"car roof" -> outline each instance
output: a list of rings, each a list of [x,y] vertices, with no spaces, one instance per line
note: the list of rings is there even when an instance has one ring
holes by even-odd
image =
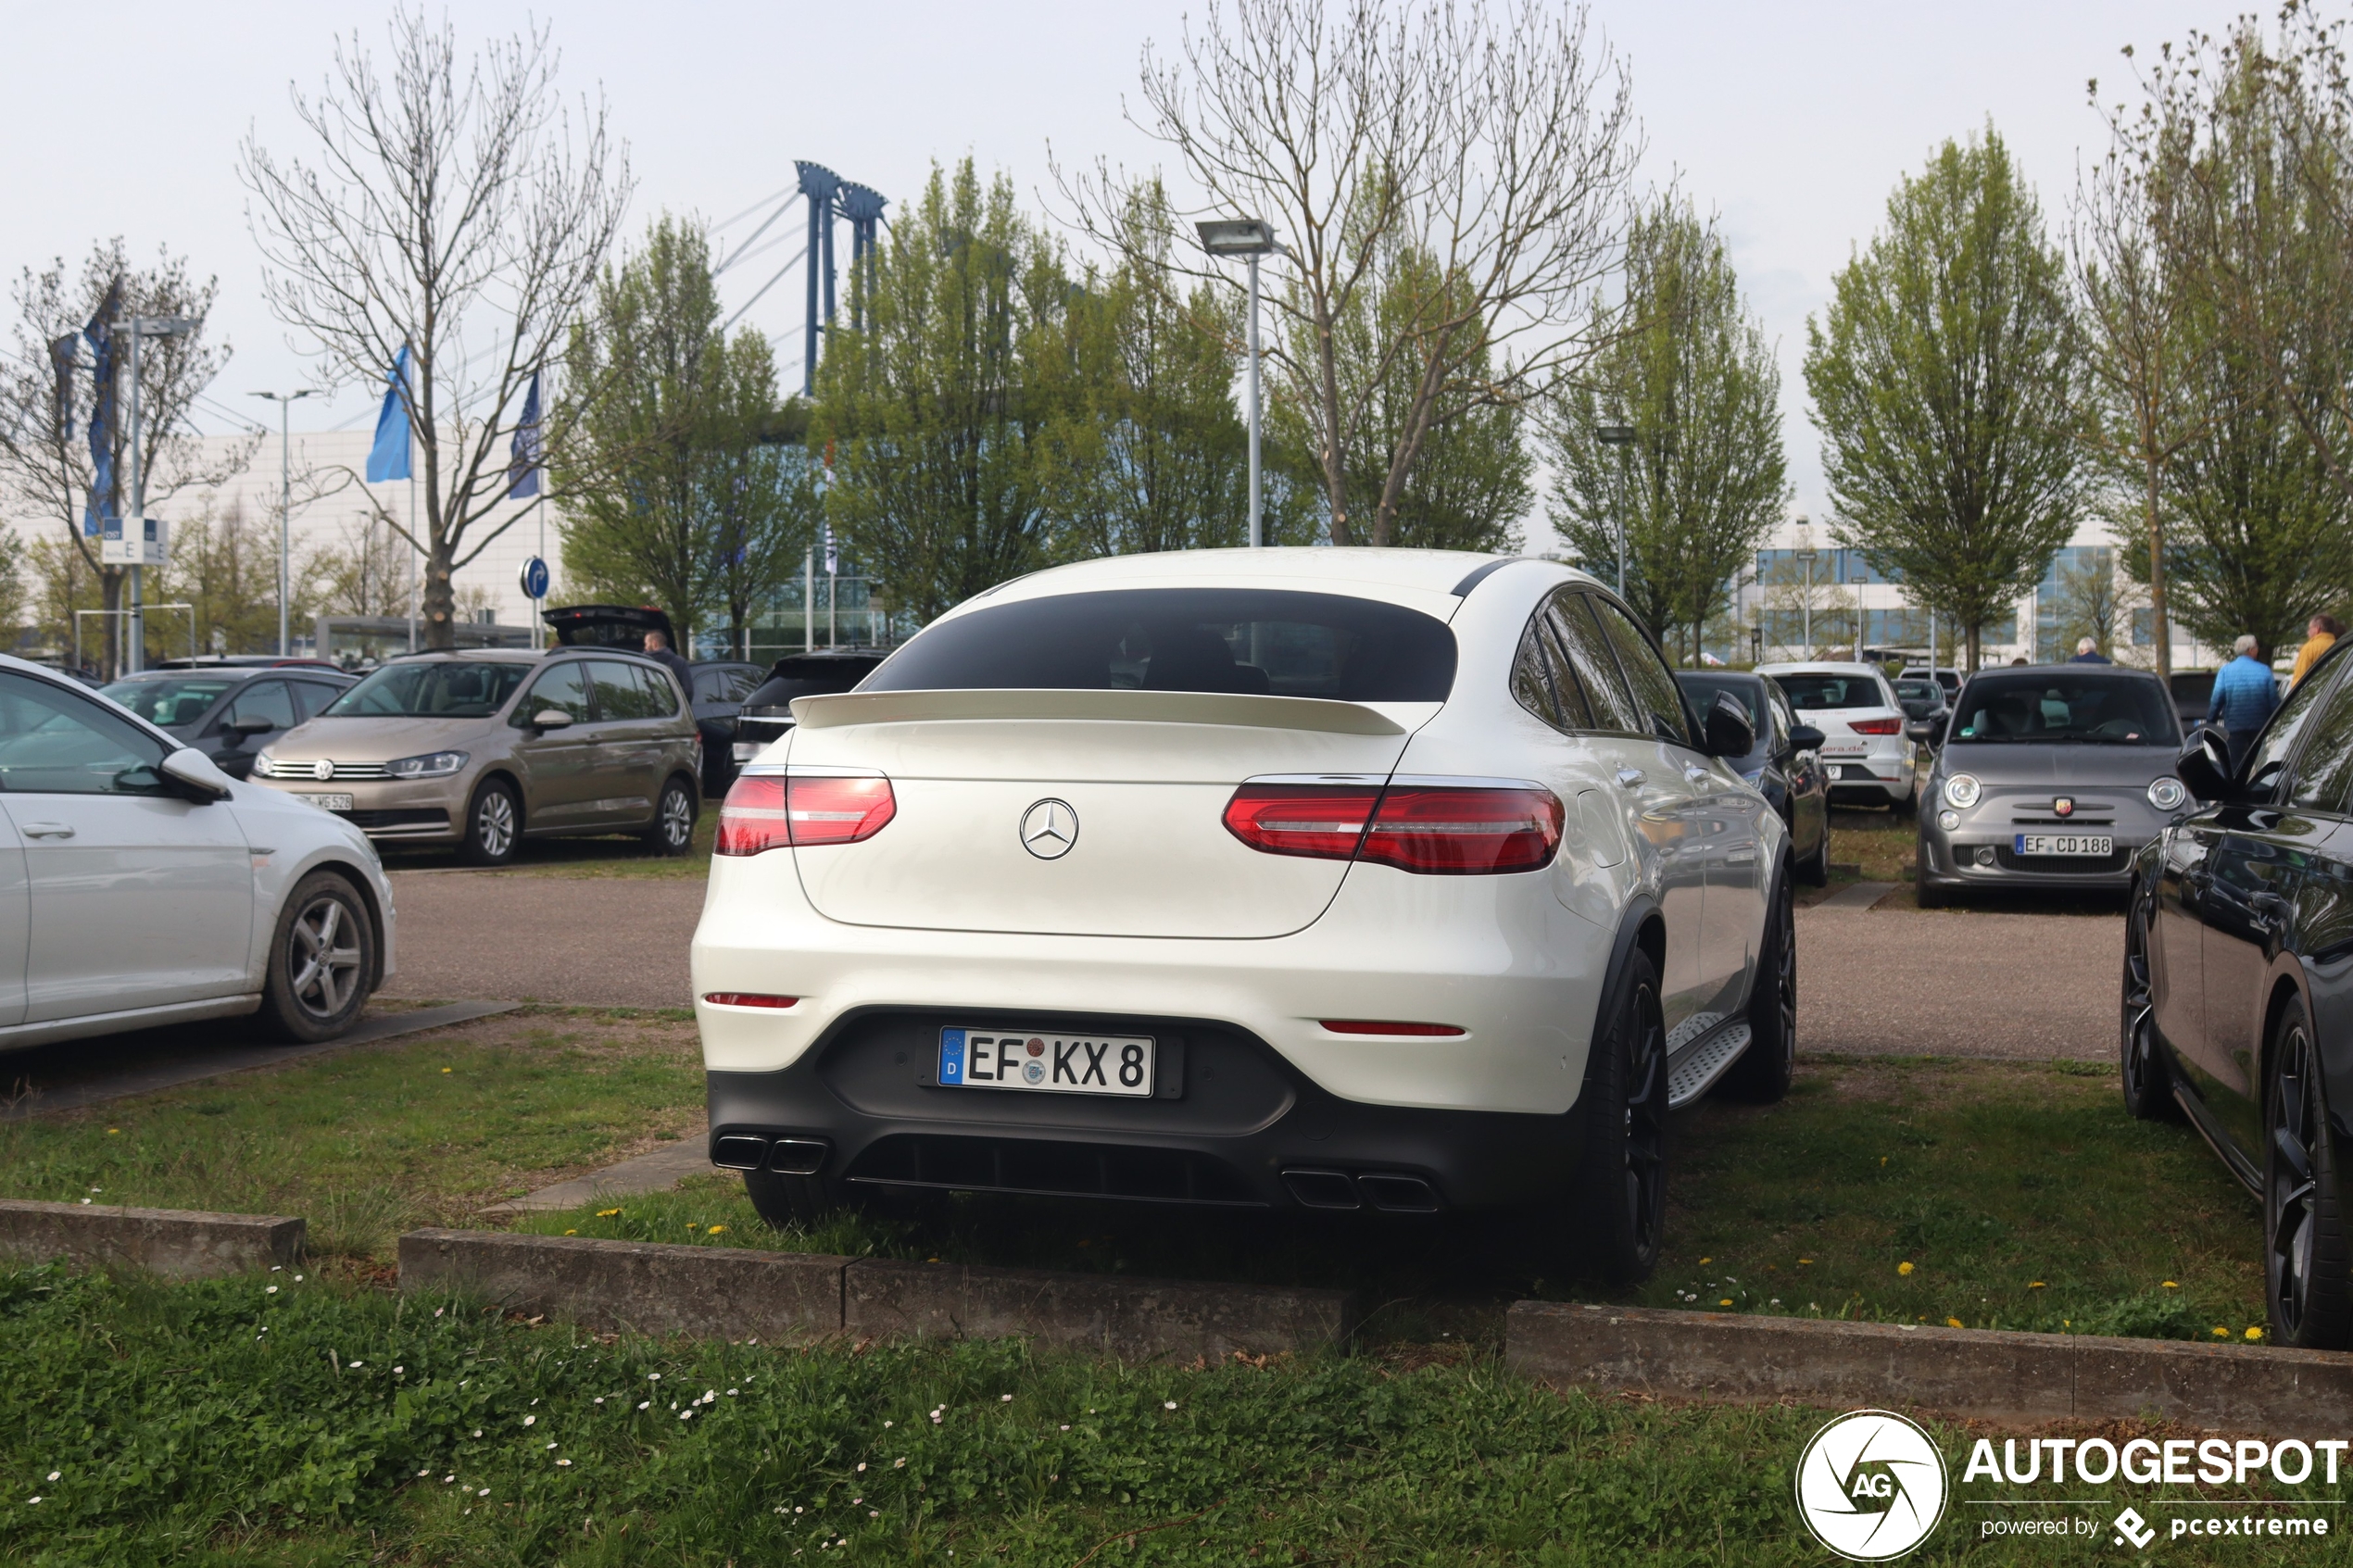
[[[1755,673],[1776,676],[1793,673],[1857,674],[1884,678],[1885,672],[1881,666],[1869,663],[1837,661],[1801,661],[1761,664],[1755,667]]]
[[[949,611],[951,616],[1000,604],[1081,592],[1165,587],[1264,588],[1333,593],[1386,601],[1449,620],[1463,600],[1455,591],[1475,574],[1484,575],[1525,559],[1586,581],[1597,581],[1555,563],[1529,558],[1479,552],[1341,546],[1276,546],[1140,553],[1094,558],[1043,570],[996,586]]]
[[[349,681],[355,678],[344,671],[325,666],[182,665],[145,670],[116,677],[120,680],[140,681],[167,679],[181,680],[204,679],[237,683],[267,677],[305,676]]]
[[[2154,672],[2127,666],[2084,662],[2063,661],[2023,666],[2012,665],[1992,666],[1973,672],[1974,675],[2067,675],[2071,677],[2117,678],[2137,678],[2154,682],[2158,679]]]
[[[1680,669],[1671,671],[1679,681],[1686,678],[1704,679],[1714,681],[1732,680],[1756,682],[1763,678],[1755,671],[1748,671],[1701,668],[1697,669]]]

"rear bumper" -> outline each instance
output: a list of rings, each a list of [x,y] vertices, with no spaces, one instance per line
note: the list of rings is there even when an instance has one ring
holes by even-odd
[[[876,1010],[839,1019],[794,1064],[774,1072],[711,1072],[707,1075],[713,1162],[819,1174],[854,1187],[980,1191],[1231,1208],[1424,1212],[1509,1207],[1564,1197],[1576,1156],[1576,1117],[1361,1105],[1328,1094],[1256,1037],[1211,1020],[1022,1013],[1019,1022],[1041,1029],[1151,1035],[1160,1045],[1159,1081],[1150,1100],[939,1087],[933,1074],[942,1022],[974,1021],[974,1010]]]

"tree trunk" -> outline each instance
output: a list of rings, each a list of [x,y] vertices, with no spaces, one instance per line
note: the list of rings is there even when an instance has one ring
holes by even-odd
[[[455,648],[453,544],[446,538],[434,538],[427,555],[422,589],[421,630],[423,648],[446,652]]]
[[[1982,666],[1982,624],[1973,621],[1967,628],[1965,641],[1967,659],[1966,668],[1959,672],[1964,682]]]
[[[2150,558],[2150,596],[2156,671],[2170,686],[2171,660],[2170,632],[2166,608],[2162,530],[2158,495],[2159,466],[2157,457],[2147,458],[2145,502]]]

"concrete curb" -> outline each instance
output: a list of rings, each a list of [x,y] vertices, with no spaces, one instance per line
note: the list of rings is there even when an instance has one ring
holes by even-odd
[[[65,1261],[88,1268],[135,1268],[179,1280],[218,1278],[296,1262],[305,1243],[306,1223],[298,1218],[0,1199],[0,1255],[23,1263]]]
[[[1506,1362],[1515,1370],[1547,1383],[1637,1389],[1677,1397],[1750,1402],[1796,1401],[1827,1407],[1916,1409],[2014,1424],[2158,1418],[2208,1428],[2292,1436],[2335,1430],[2353,1403],[2353,1355],[2215,1344],[1993,1331],[1523,1301],[1506,1313]]]
[[[1361,1311],[1354,1293],[844,1258],[753,1249],[435,1229],[410,1232],[399,1239],[400,1289],[405,1293],[452,1291],[484,1296],[513,1310],[569,1318],[594,1330],[786,1340],[843,1335],[863,1338],[1027,1337],[1130,1360],[1221,1358],[1237,1351],[1260,1354],[1327,1348],[1353,1335]]]

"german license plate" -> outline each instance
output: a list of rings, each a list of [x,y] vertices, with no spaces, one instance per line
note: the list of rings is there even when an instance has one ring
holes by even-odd
[[[2112,854],[2114,847],[2112,835],[2015,834],[2014,852],[2020,856],[2106,857]]]
[[[295,795],[296,798],[331,811],[347,812],[353,810],[355,806],[354,796],[348,793],[304,793]]]
[[[941,1031],[937,1082],[945,1087],[980,1087],[1143,1098],[1151,1097],[1154,1082],[1154,1041],[1151,1037],[1066,1035],[949,1027]]]

